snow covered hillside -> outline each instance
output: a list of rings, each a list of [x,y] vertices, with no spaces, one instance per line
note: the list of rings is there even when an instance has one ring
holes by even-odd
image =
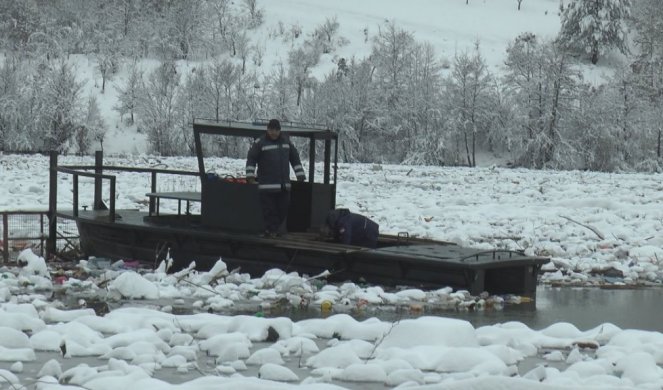
[[[600,9],[552,0],[524,1],[374,1],[320,3],[312,0],[257,1],[197,0],[187,3],[153,3],[148,0],[130,0],[109,8],[100,0],[59,0],[55,3],[0,7],[18,22],[0,26],[0,32],[6,32],[4,74],[0,82],[7,98],[0,102],[3,134],[0,150],[22,152],[52,150],[84,154],[100,148],[111,154],[191,155],[191,122],[193,118],[245,120],[272,118],[294,122],[324,125],[339,132],[341,161],[421,165],[486,166],[485,154],[492,154],[514,165],[531,168],[653,171],[663,169],[658,121],[660,73],[657,66],[662,50],[656,43],[661,40],[656,28],[657,11],[654,0],[632,3],[626,0],[601,3]],[[247,155],[244,145],[234,145],[223,152],[235,158]],[[21,85],[13,80],[29,80]]]
[[[417,41],[431,43],[440,62],[448,69],[456,54],[472,51],[477,42],[492,73],[500,74],[503,70],[507,45],[523,32],[531,32],[543,38],[552,39],[559,32],[558,0],[531,0],[523,2],[522,9],[518,12],[516,2],[511,0],[477,1],[447,1],[421,0],[414,3],[398,0],[342,0],[322,3],[309,0],[281,0],[257,2],[264,13],[264,23],[249,34],[251,44],[263,51],[260,65],[248,61],[249,71],[267,75],[277,71],[278,65],[288,63],[288,53],[329,19],[336,19],[339,25],[334,51],[323,55],[311,74],[321,80],[331,71],[337,68],[339,59],[364,58],[371,54],[373,40],[387,22],[393,22],[399,27],[412,33]],[[134,154],[146,151],[145,133],[136,133],[136,128],[121,121],[118,112],[113,109],[117,104],[117,87],[127,81],[129,64],[126,60],[116,76],[112,78],[104,93],[101,93],[101,78],[97,69],[97,59],[93,56],[72,56],[78,80],[85,82],[85,94],[97,96],[102,115],[110,130],[104,148],[107,154]],[[208,59],[191,61],[178,61],[180,73],[185,74]],[[612,68],[608,60],[597,68],[586,73],[598,79]],[[159,63],[154,60],[140,60],[140,68],[146,72],[153,70]],[[300,38],[294,38],[293,31],[300,31]]]

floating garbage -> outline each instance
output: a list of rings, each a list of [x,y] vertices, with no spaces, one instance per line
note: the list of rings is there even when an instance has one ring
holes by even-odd
[[[321,304],[320,307],[322,311],[329,311],[331,310],[333,306],[332,302],[328,300],[324,300]]]
[[[94,269],[106,269],[110,268],[111,264],[111,260],[106,258],[96,257],[91,257],[87,260],[86,264],[89,268]]]
[[[415,313],[419,314],[423,312],[424,310],[424,306],[421,304],[417,303],[413,303],[409,305],[409,312],[411,313]]]

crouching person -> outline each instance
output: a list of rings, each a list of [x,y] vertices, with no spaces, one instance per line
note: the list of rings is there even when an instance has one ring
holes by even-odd
[[[352,213],[347,209],[336,209],[329,211],[326,220],[326,227],[335,240],[344,244],[353,245],[371,248],[376,248],[379,234],[379,225],[367,217],[359,214]]]

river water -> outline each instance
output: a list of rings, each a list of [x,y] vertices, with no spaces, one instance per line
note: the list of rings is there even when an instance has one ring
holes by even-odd
[[[426,315],[437,315],[467,320],[477,327],[518,320],[533,329],[539,330],[558,322],[567,322],[573,324],[582,331],[587,330],[608,322],[625,329],[637,329],[663,332],[663,316],[660,311],[661,303],[663,299],[663,288],[620,289],[578,288],[564,287],[560,288],[540,286],[537,291],[537,299],[533,302],[505,305],[503,309],[426,311],[426,309],[414,311],[381,309],[377,310],[346,311],[360,320],[370,317],[376,317],[389,321]],[[83,363],[92,366],[104,365],[106,361],[95,358],[83,358],[63,359],[61,354],[38,352],[36,361],[25,363],[23,372],[18,375],[25,386],[35,382],[37,372],[47,360],[54,359],[60,361],[64,370]],[[326,316],[333,313],[323,313],[318,309],[274,311],[270,313],[256,312],[257,308],[247,304],[238,306],[235,311],[222,314],[248,314],[252,312],[257,315],[290,317],[295,321],[306,318]],[[163,369],[155,372],[154,376],[170,383],[180,383],[202,376],[201,372],[180,373],[172,369]],[[333,382],[349,389],[385,389],[384,384],[338,382]],[[132,301],[115,304],[110,309],[120,306],[139,306],[157,308],[169,302]],[[524,359],[518,366],[519,372],[523,374],[542,362],[541,356]],[[214,375],[214,363],[208,358],[201,355],[198,363],[201,369],[209,375]],[[286,362],[286,366],[303,378],[310,375],[307,369],[299,367],[298,359]],[[242,374],[246,376],[256,376],[258,367],[250,367]],[[265,343],[255,343],[251,352],[269,345]],[[0,368],[8,369],[12,362],[0,362]],[[565,362],[556,362],[560,369],[565,369]],[[325,340],[319,340],[320,347],[324,346]]]
[[[239,314],[269,317],[287,317],[295,321],[311,318],[323,318],[334,314],[345,313],[360,321],[373,317],[386,321],[396,321],[406,318],[415,318],[421,316],[440,316],[466,320],[476,327],[514,321],[522,322],[533,330],[540,330],[558,322],[565,322],[573,324],[581,331],[589,330],[605,323],[611,323],[623,329],[636,329],[663,332],[663,315],[660,308],[663,303],[663,287],[653,287],[610,289],[591,287],[560,287],[538,286],[536,300],[513,304],[506,303],[502,308],[464,309],[449,308],[445,309],[424,304],[420,305],[385,306],[369,305],[357,310],[356,306],[343,307],[339,304],[333,306],[332,310],[324,312],[320,308],[312,304],[305,308],[294,308],[286,303],[282,306],[275,304],[269,309],[264,309],[259,302],[236,302],[234,306],[217,313],[223,315],[234,315]],[[138,300],[114,302],[110,305],[109,309],[125,306],[147,307],[159,310],[166,306],[170,306],[174,314],[193,314],[191,302],[180,300],[179,305],[167,300],[151,301]]]
[[[663,288],[658,287],[634,289],[611,289],[589,288],[553,287],[540,286],[537,290],[536,302],[505,306],[503,310],[445,313],[448,317],[461,318],[472,323],[475,327],[511,321],[518,321],[537,331],[558,322],[567,322],[573,324],[582,331],[596,327],[604,323],[611,323],[623,329],[639,329],[663,332],[663,316],[661,309],[663,302]]]
[[[469,321],[476,328],[482,326],[515,321],[521,322],[535,330],[539,330],[559,322],[569,322],[582,331],[588,330],[606,323],[611,323],[623,329],[637,329],[663,332],[663,316],[661,309],[663,302],[663,287],[650,287],[622,289],[608,289],[592,287],[560,287],[538,286],[536,300],[517,304],[507,304],[501,309],[486,308],[481,310],[429,309],[424,305],[423,309],[414,311],[406,308],[370,307],[365,310],[334,310],[326,315],[343,312],[348,313],[358,320],[374,317],[387,321],[396,321],[400,319],[428,315],[456,318]],[[285,316],[297,320],[325,316],[317,307],[307,310],[293,310],[275,311],[265,314],[269,316]],[[249,314],[254,310],[249,306],[242,309],[242,314]]]

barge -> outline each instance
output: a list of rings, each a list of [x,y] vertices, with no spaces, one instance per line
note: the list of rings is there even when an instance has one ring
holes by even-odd
[[[79,231],[81,250],[87,255],[114,259],[137,260],[155,267],[168,254],[173,258],[176,269],[186,267],[194,260],[199,270],[209,269],[220,258],[231,268],[257,276],[274,267],[309,275],[316,275],[327,271],[329,281],[353,281],[395,286],[466,289],[475,296],[485,291],[491,294],[516,294],[535,298],[538,271],[550,259],[529,256],[519,251],[499,249],[485,250],[462,247],[449,242],[411,237],[405,232],[393,235],[381,234],[375,249],[337,243],[319,233],[328,212],[336,207],[336,174],[338,150],[338,134],[328,129],[314,126],[283,126],[282,131],[303,145],[308,144],[308,181],[302,182],[292,181],[291,204],[298,206],[290,209],[287,220],[287,235],[275,238],[264,238],[257,186],[236,178],[219,176],[207,170],[206,162],[213,152],[211,147],[234,137],[256,139],[265,133],[265,124],[227,121],[194,120],[193,128],[198,171],[179,171],[153,168],[104,166],[102,153],[97,152],[94,166],[59,166],[55,154],[51,154],[51,168],[49,214],[52,227],[57,217],[75,220]],[[115,210],[116,176],[110,173],[119,171],[140,172],[150,175],[150,190],[145,195],[149,205],[148,210]],[[198,178],[201,191],[157,192],[157,175],[191,175]],[[72,175],[73,208],[69,210],[57,210],[57,174]],[[78,177],[94,178],[94,201],[91,209],[79,210]],[[161,201],[178,201],[178,213],[162,213]],[[109,205],[102,201],[102,184],[104,180],[109,182]],[[191,213],[192,203],[199,203],[199,213]]]

